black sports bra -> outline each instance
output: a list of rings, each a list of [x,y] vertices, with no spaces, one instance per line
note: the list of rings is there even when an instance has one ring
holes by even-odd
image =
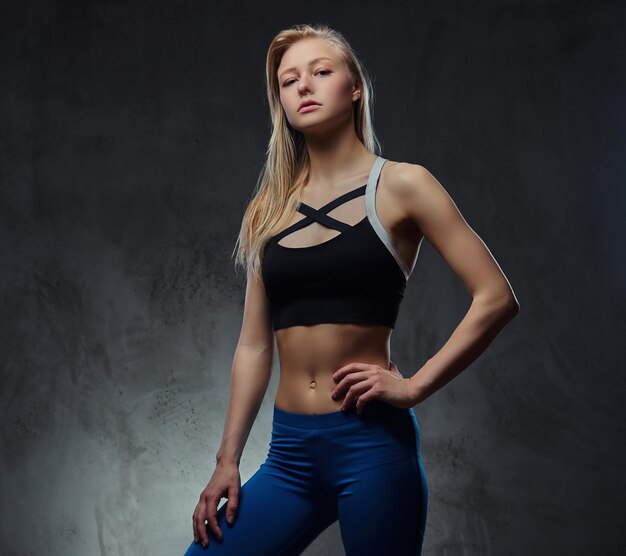
[[[380,173],[386,159],[378,156],[373,165],[366,184],[342,195],[318,209],[301,202],[297,210],[306,216],[271,238],[265,245],[262,263],[262,276],[270,306],[273,330],[292,326],[325,323],[379,324],[394,327],[407,282],[411,272],[395,249],[390,237],[380,221],[375,210],[376,190]],[[284,237],[311,224],[314,220],[341,233],[324,242],[304,247],[287,247],[278,243]],[[365,217],[353,226],[326,214],[342,204],[364,194]]]

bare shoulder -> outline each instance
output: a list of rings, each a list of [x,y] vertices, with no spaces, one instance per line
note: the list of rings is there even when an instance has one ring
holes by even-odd
[[[414,196],[412,195],[426,194],[434,188],[441,188],[441,184],[436,179],[430,171],[424,166],[419,164],[404,162],[389,161],[384,165],[389,167],[386,175],[389,186],[396,194]]]
[[[428,213],[433,214],[433,210],[437,213],[437,207],[441,210],[443,205],[448,205],[448,210],[453,202],[450,196],[441,184],[425,166],[416,163],[389,161],[385,165],[386,169],[385,182],[387,188],[398,204],[404,216],[412,220],[419,226]]]
[[[387,182],[391,193],[397,200],[404,217],[412,221],[440,254],[463,283],[472,296],[478,296],[503,303],[517,311],[519,307],[508,282],[487,246],[466,221],[451,197],[431,172],[422,165],[407,163],[395,163],[390,165]]]

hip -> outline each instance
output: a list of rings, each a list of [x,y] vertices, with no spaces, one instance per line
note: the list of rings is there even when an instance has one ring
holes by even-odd
[[[339,411],[309,414],[286,411],[275,405],[273,415],[271,440],[266,463],[285,470],[316,473],[326,477],[335,476],[339,473],[350,473],[393,462],[406,461],[419,465],[420,445],[419,424],[412,409],[399,408],[378,400],[373,400],[364,406],[362,414],[357,414],[355,408]]]

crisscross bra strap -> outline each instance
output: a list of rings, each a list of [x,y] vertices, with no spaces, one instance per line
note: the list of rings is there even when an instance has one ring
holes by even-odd
[[[278,242],[284,237],[316,221],[327,227],[343,232],[352,227],[351,225],[331,217],[327,213],[344,203],[357,197],[365,194],[367,184],[347,192],[318,209],[316,209],[300,201],[297,211],[307,216],[306,217],[285,229],[274,237],[274,241]]]

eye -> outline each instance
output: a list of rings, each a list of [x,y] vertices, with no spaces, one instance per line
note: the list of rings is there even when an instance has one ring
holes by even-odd
[[[331,70],[319,70],[313,75],[317,75],[319,73],[324,73],[328,74],[332,73]],[[287,87],[288,86],[296,80],[293,79],[291,79],[283,83],[283,87]]]

